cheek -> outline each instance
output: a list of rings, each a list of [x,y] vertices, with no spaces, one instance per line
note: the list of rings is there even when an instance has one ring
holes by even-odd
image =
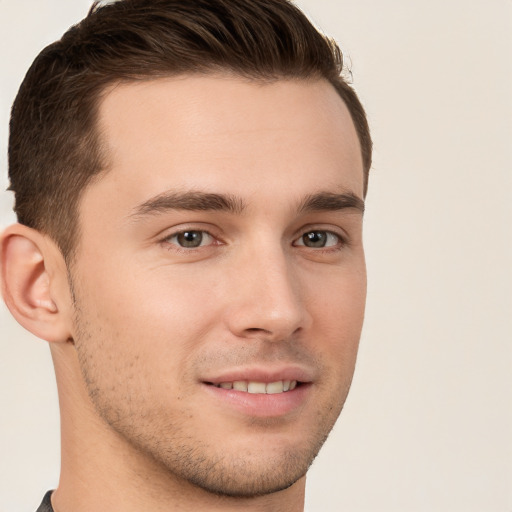
[[[337,368],[339,368],[344,372],[350,371],[355,363],[364,316],[366,297],[366,275],[362,266],[360,270],[332,275],[330,279],[322,281],[324,285],[320,287],[317,282],[309,296],[310,311],[314,320],[313,325],[313,335],[319,344],[323,344],[326,357],[338,362]]]
[[[171,266],[162,266],[154,268],[133,262],[99,266],[80,278],[84,297],[100,315],[110,317],[106,320],[114,325],[125,326],[126,331],[139,328],[147,329],[160,324],[176,327],[181,325],[191,327],[187,319],[193,315],[197,315],[198,310],[208,306],[207,293],[209,286],[196,276]]]
[[[366,275],[364,266],[361,266],[348,270],[341,269],[337,272],[333,272],[325,276],[318,277],[312,274],[308,282],[306,295],[310,306],[314,311],[314,317],[320,322],[324,322],[333,328],[343,327],[342,332],[358,333],[361,329],[365,309],[366,295]]]
[[[80,278],[78,285],[77,298],[83,327],[88,333],[89,343],[97,345],[104,361],[123,372],[122,365],[133,366],[137,365],[142,373],[151,373],[155,375],[183,375],[194,352],[212,329],[214,321],[220,316],[215,313],[216,301],[209,299],[207,282],[203,288],[201,279],[190,280],[186,274],[162,268],[149,272],[142,272],[132,268],[128,271],[119,265],[116,271],[96,272]]]

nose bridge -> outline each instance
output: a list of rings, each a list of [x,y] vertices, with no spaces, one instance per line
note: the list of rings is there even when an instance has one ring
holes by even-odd
[[[280,341],[288,338],[299,329],[308,326],[308,317],[301,291],[301,284],[292,260],[280,243],[266,243],[257,249],[253,247],[242,255],[239,260],[234,273],[235,281],[232,286],[237,288],[237,293],[233,293],[234,301],[229,320],[231,329],[239,336],[258,336],[270,340]]]

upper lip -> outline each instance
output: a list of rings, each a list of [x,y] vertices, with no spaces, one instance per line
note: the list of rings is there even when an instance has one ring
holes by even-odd
[[[295,365],[288,365],[284,366],[271,368],[267,367],[243,367],[220,371],[214,375],[200,379],[205,382],[217,385],[224,382],[247,381],[269,383],[285,380],[303,382],[311,382],[313,379],[313,370]]]

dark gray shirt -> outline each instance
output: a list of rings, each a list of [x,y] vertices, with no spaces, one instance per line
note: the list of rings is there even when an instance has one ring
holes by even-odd
[[[36,512],[54,512],[54,511],[51,504],[51,495],[53,491],[48,491],[44,497],[42,502]]]

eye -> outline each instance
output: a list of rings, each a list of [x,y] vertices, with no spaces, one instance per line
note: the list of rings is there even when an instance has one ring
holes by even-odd
[[[304,246],[310,248],[317,248],[334,247],[340,244],[342,241],[340,236],[336,234],[329,231],[321,230],[314,230],[305,233],[296,241],[294,245],[300,246]]]
[[[186,230],[175,234],[166,239],[168,242],[183,248],[191,248],[191,249],[209,245],[213,243],[214,239],[210,234],[205,231],[197,230]]]

